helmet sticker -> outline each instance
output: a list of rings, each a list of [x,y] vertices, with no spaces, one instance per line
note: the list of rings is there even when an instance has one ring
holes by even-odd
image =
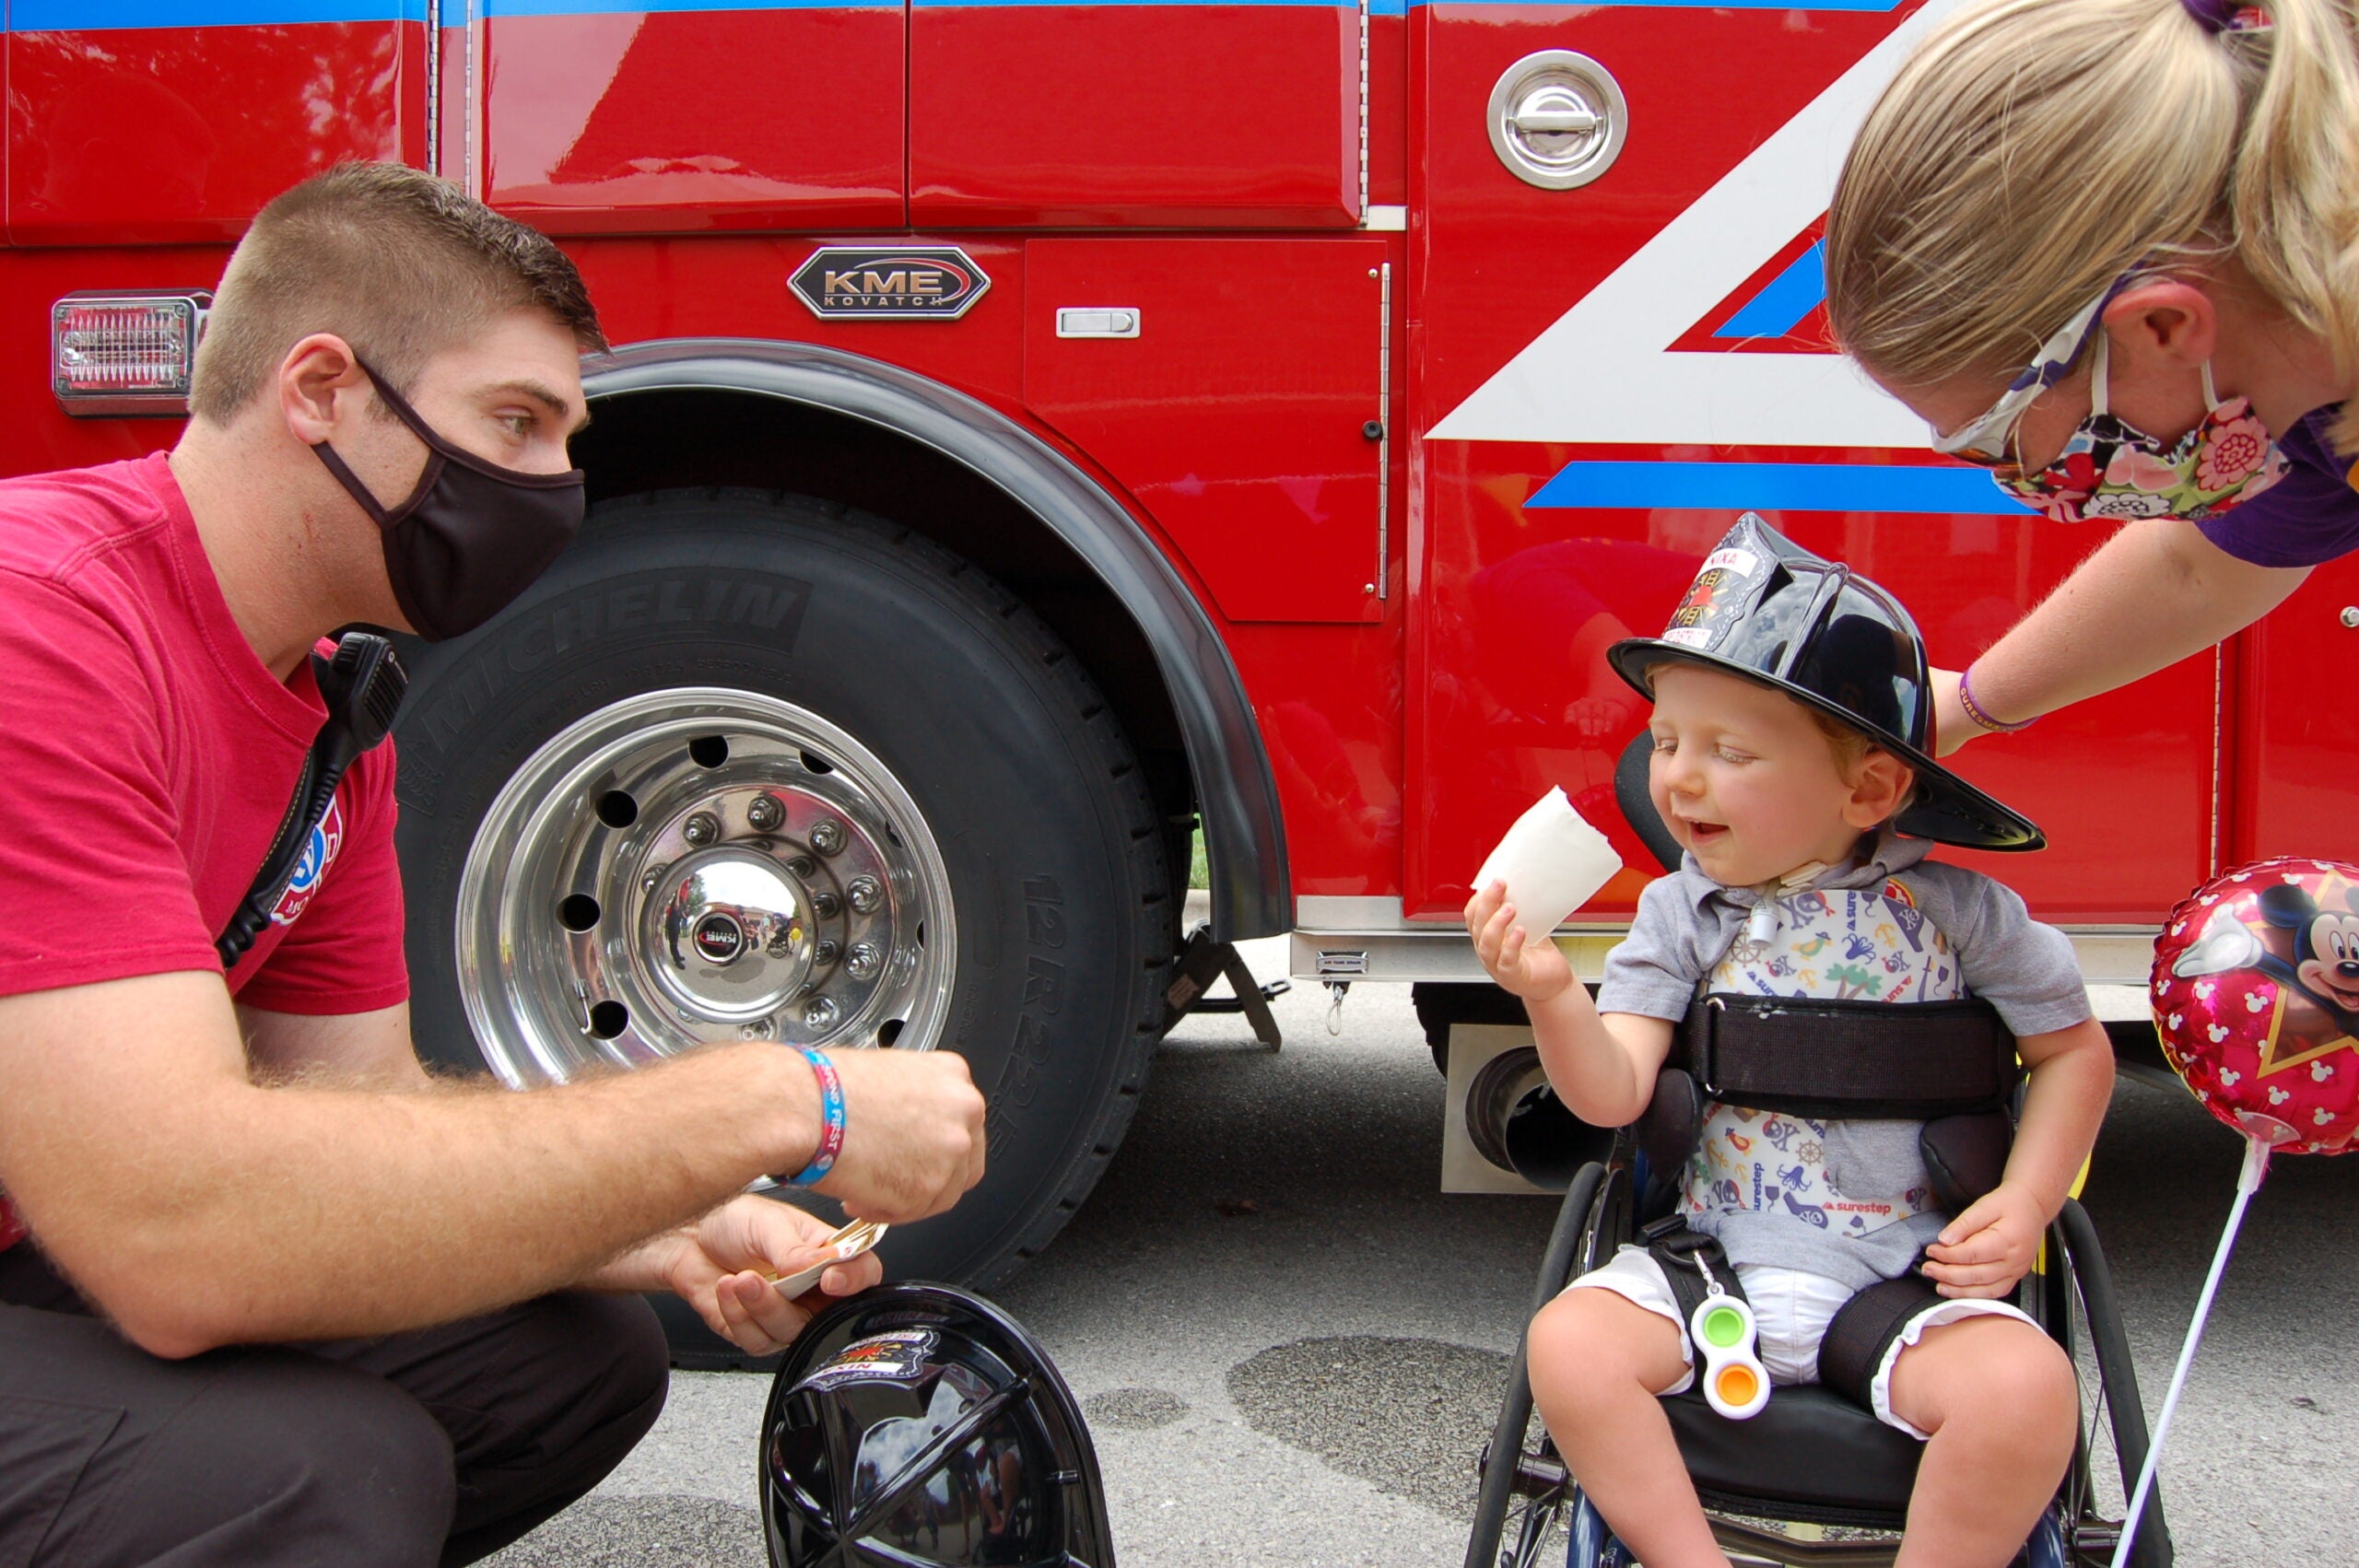
[[[798,1390],[819,1390],[856,1382],[915,1383],[922,1379],[940,1340],[937,1332],[930,1329],[909,1329],[887,1332],[853,1341],[796,1384]]]

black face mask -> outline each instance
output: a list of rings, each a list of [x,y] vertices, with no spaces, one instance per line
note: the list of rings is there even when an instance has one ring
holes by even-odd
[[[362,364],[381,398],[428,449],[428,462],[410,497],[388,510],[324,440],[311,449],[380,528],[390,583],[404,615],[421,638],[436,641],[465,634],[509,604],[556,559],[579,530],[585,509],[584,475],[577,469],[556,474],[527,474],[491,463],[442,439],[370,368]]]

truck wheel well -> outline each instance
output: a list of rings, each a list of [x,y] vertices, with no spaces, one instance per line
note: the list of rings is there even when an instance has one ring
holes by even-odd
[[[588,476],[590,500],[686,486],[745,486],[783,490],[850,505],[912,529],[987,571],[1044,620],[1076,655],[1114,709],[1139,759],[1158,812],[1171,826],[1177,878],[1184,883],[1188,860],[1183,837],[1197,810],[1182,733],[1149,644],[1127,609],[1078,556],[1039,518],[971,469],[898,432],[815,406],[752,393],[684,389],[601,399],[594,424],[575,439],[574,452]]]

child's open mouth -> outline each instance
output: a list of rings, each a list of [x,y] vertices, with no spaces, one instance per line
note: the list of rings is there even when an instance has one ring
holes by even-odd
[[[1728,829],[1723,824],[1683,819],[1691,846],[1699,848],[1710,847],[1726,836]]]

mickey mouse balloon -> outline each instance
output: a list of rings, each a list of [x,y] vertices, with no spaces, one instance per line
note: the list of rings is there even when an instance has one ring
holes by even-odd
[[[2290,858],[2259,861],[2216,877],[2175,908],[2157,940],[2151,994],[2164,1050],[2186,1085],[2212,1114],[2236,1130],[2285,1153],[2344,1153],[2359,1131],[2359,867],[2334,861]]]

